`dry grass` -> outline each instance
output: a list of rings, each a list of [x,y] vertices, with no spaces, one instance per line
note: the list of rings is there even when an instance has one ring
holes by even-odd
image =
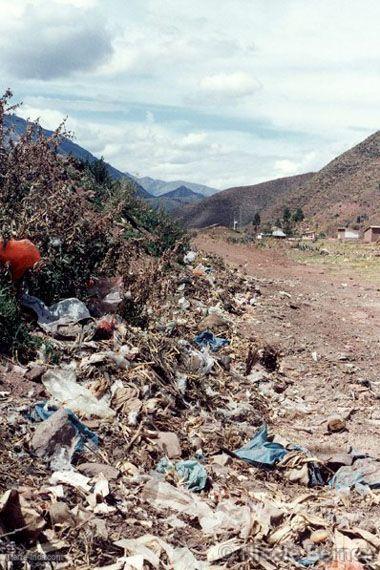
[[[290,247],[288,253],[295,261],[308,265],[315,265],[323,267],[335,274],[339,274],[346,271],[350,271],[356,276],[371,282],[380,284],[380,244],[375,244],[343,242],[336,240],[322,240],[315,243],[303,242],[297,247]],[[328,255],[324,255],[322,250],[329,251]]]

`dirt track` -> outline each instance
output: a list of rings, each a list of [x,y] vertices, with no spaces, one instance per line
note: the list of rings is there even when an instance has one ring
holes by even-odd
[[[227,263],[237,266],[259,280],[263,294],[256,306],[253,319],[247,323],[246,335],[253,335],[279,346],[283,355],[281,370],[288,387],[283,394],[285,400],[280,406],[276,430],[287,438],[305,442],[311,450],[329,453],[344,452],[350,447],[379,456],[380,414],[380,349],[379,340],[380,318],[380,294],[377,285],[362,282],[360,275],[344,270],[339,277],[317,267],[306,267],[273,250],[259,250],[254,246],[227,243],[222,236],[213,236],[203,233],[194,238],[199,249],[222,256]],[[328,435],[326,431],[326,420],[335,414],[347,419],[347,431]]]

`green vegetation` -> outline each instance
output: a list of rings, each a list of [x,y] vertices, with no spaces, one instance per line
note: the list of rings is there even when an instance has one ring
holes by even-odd
[[[257,211],[254,216],[253,221],[252,223],[255,228],[256,232],[257,231],[261,224],[261,217],[259,213]]]
[[[41,339],[30,334],[26,325],[23,321],[21,311],[16,299],[15,292],[4,271],[0,272],[0,353],[6,353],[13,352],[22,360],[27,359],[29,355],[34,353],[41,345]]]
[[[144,256],[158,257],[173,249],[179,255],[185,239],[183,230],[165,214],[152,210],[135,195],[133,183],[128,180],[116,181],[110,177],[103,159],[90,163],[80,163],[72,157],[59,155],[59,145],[62,138],[69,136],[62,124],[48,140],[38,125],[31,125],[26,132],[17,138],[4,128],[4,115],[16,109],[10,105],[11,93],[7,92],[0,100],[0,225],[2,238],[28,238],[38,247],[43,260],[39,268],[25,277],[25,283],[30,293],[50,304],[64,298],[75,297],[85,299],[89,283],[94,277],[123,276],[126,285],[130,288],[136,285],[136,277],[131,269],[131,261]],[[3,330],[0,351],[8,351],[22,335],[23,328],[17,329],[23,319],[14,291],[1,285],[3,310],[0,308],[3,323],[8,319],[9,327]]]

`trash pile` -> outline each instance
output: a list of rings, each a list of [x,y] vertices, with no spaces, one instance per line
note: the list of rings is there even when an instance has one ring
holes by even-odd
[[[241,332],[252,319],[261,294],[257,281],[223,265],[220,259],[190,250],[181,261],[168,269],[165,258],[156,262],[159,280],[146,302],[147,323],[136,327],[118,313],[130,294],[119,277],[93,288],[88,304],[71,297],[51,306],[24,292],[21,303],[34,317],[42,343],[36,359],[21,365],[8,359],[2,362],[1,387],[0,568],[42,568],[93,568],[110,569],[173,568],[177,570],[224,568],[317,568],[353,570],[380,567],[380,536],[376,520],[380,507],[380,463],[354,450],[350,456],[328,462],[310,454],[299,442],[288,442],[269,433],[268,427],[280,401],[261,388],[265,382],[281,385],[280,354],[256,338],[248,338]],[[359,521],[349,509],[358,504],[372,516]],[[45,350],[47,342],[59,357],[53,363]]]
[[[380,567],[379,510],[380,462],[360,449],[324,457],[274,431],[286,403],[286,376],[281,367],[282,352],[255,334],[255,313],[263,298],[258,280],[225,266],[220,259],[191,249],[182,231],[165,217],[141,204],[121,182],[113,182],[56,153],[60,132],[47,141],[32,128],[15,143],[9,134],[5,145],[3,122],[10,94],[0,98],[0,225],[2,229],[0,249],[0,569],[26,568],[145,569],[203,570],[217,568],[325,568],[331,570],[354,570]],[[344,420],[335,418],[328,423],[329,432],[345,430]]]

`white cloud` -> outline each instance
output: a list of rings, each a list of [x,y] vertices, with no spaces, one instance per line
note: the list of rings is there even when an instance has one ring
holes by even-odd
[[[378,128],[380,121],[378,98],[380,79],[378,72],[380,4],[375,0],[344,0],[322,0],[313,3],[302,0],[237,0],[221,4],[219,0],[151,0],[107,0],[0,0],[0,89],[10,86],[27,105],[24,115],[34,110],[46,126],[52,128],[68,113],[68,126],[75,130],[78,143],[115,164],[120,169],[163,178],[173,176],[223,187],[252,183],[280,176],[316,169]]]
[[[206,95],[210,95],[219,98],[229,98],[244,97],[253,94],[260,89],[260,83],[248,73],[241,71],[237,71],[232,73],[223,73],[208,75],[202,78],[199,84],[201,89]]]
[[[296,174],[298,171],[298,164],[288,159],[284,159],[280,160],[276,160],[274,166],[276,173],[280,176],[288,176]]]
[[[53,109],[43,108],[38,108],[28,105],[22,105],[17,112],[18,115],[27,120],[35,121],[39,120],[39,121],[43,127],[49,130],[55,130],[62,122],[66,120],[66,116],[59,111]],[[67,119],[67,126],[70,128],[75,129],[77,126],[76,122],[71,119]]]

